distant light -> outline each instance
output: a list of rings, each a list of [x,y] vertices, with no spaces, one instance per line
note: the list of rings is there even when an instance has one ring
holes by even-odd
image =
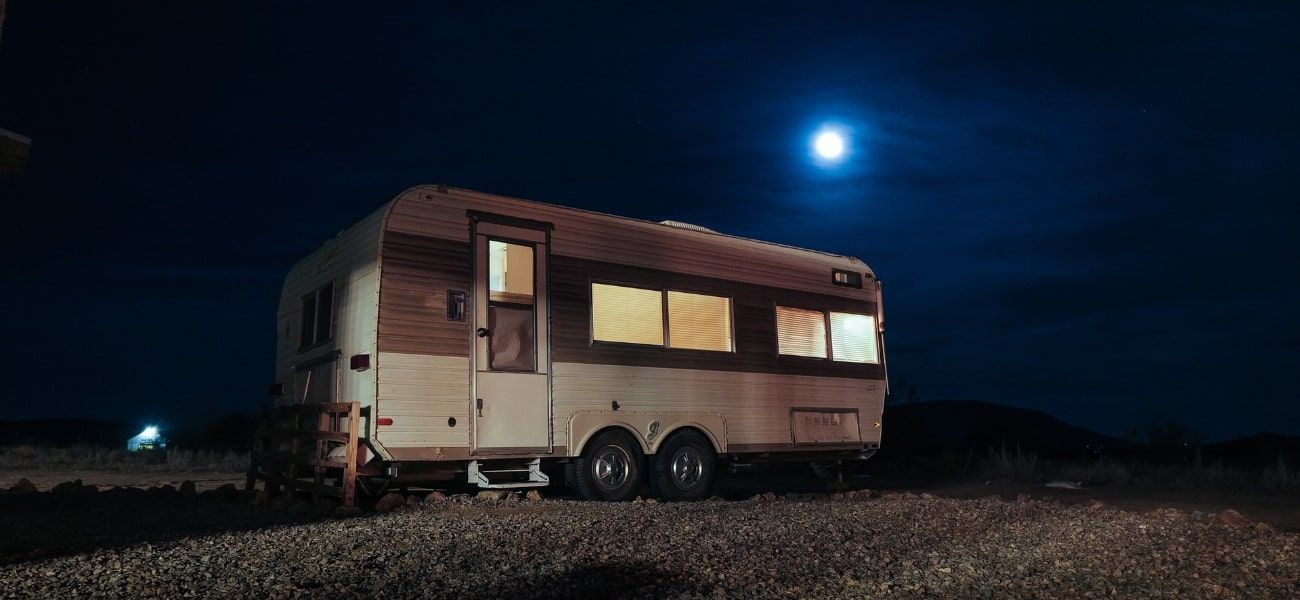
[[[132,452],[153,451],[165,449],[166,445],[166,439],[161,435],[158,426],[150,425],[144,428],[139,434],[127,440],[126,448],[128,452]]]
[[[840,158],[844,154],[845,148],[845,141],[843,137],[840,133],[833,131],[823,131],[816,136],[814,143],[814,148],[818,155],[824,159],[833,160]]]

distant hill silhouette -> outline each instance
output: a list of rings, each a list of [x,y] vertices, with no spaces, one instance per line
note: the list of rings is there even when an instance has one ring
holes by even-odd
[[[8,446],[24,444],[40,446],[67,446],[77,444],[86,444],[112,447],[125,446],[127,439],[139,433],[140,428],[133,424],[112,421],[89,419],[34,419],[19,421],[0,421],[0,446]]]
[[[1292,470],[1300,465],[1300,437],[1277,434],[1261,434],[1213,444],[1171,447],[1153,446],[1113,437],[1068,424],[1040,411],[980,401],[939,400],[886,406],[884,415],[881,458],[885,460],[903,460],[915,456],[985,454],[991,449],[1018,450],[1045,458],[1080,458],[1100,456],[1158,462],[1185,462],[1198,459],[1207,462],[1218,460],[1244,466],[1265,467],[1276,465],[1280,455]]]
[[[1267,466],[1276,465],[1280,456],[1285,461],[1289,468],[1293,470],[1300,466],[1300,436],[1268,433],[1263,433],[1204,446],[1203,451],[1209,456],[1240,464]]]
[[[887,451],[917,454],[983,452],[990,448],[1019,449],[1045,456],[1079,456],[1095,449],[1122,449],[1133,447],[1132,443],[1068,424],[1040,411],[977,401],[940,400],[886,406],[883,420],[883,448]]]

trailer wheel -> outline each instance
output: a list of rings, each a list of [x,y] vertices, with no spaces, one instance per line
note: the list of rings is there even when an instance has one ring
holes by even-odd
[[[706,497],[711,491],[716,472],[717,460],[711,444],[703,434],[694,430],[685,430],[673,435],[662,444],[652,459],[650,479],[652,488],[657,495],[667,500],[696,500]]]
[[[631,499],[642,485],[642,468],[644,458],[636,441],[624,431],[612,430],[600,434],[588,443],[581,457],[572,462],[572,477],[574,486],[581,496],[588,500],[611,501],[622,501]]]

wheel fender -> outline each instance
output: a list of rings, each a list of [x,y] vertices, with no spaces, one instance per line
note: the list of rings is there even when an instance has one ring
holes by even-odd
[[[617,427],[630,433],[637,441],[643,454],[653,454],[661,443],[674,432],[687,427],[699,429],[712,444],[714,451],[720,454],[726,452],[726,420],[720,413],[670,412],[666,411],[626,411],[585,411],[574,413],[569,418],[570,445],[568,451],[570,457],[579,455],[591,438],[599,432],[611,427]]]
[[[571,456],[580,456],[588,442],[598,434],[612,428],[620,429],[630,434],[637,443],[642,453],[648,453],[649,446],[644,437],[634,424],[622,419],[613,419],[608,415],[589,413],[580,413],[572,416],[570,420],[570,437],[572,441],[569,452]]]
[[[674,423],[672,427],[656,436],[652,441],[651,448],[648,453],[652,454],[657,452],[659,447],[676,432],[686,429],[693,429],[698,431],[704,435],[711,445],[716,455],[723,453],[723,447],[711,428],[700,421],[689,420]],[[723,421],[721,426],[725,428],[725,421]]]

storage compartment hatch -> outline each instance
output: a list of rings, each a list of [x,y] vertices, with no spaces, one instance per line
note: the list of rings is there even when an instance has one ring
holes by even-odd
[[[791,410],[791,427],[794,444],[848,444],[861,442],[858,413],[856,409],[827,408],[797,408]]]

